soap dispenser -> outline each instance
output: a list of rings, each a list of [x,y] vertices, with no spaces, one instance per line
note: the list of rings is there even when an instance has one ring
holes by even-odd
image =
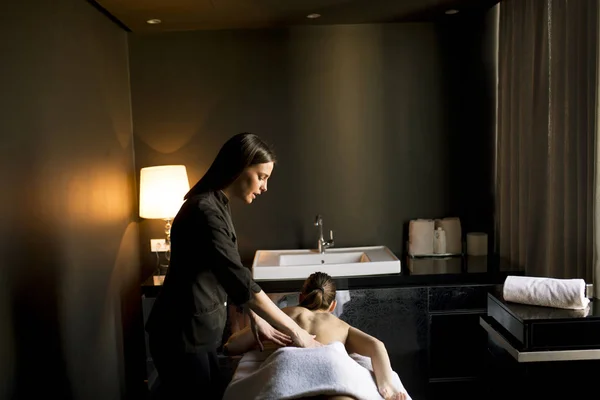
[[[435,230],[434,234],[433,249],[434,254],[445,254],[446,252],[446,238],[445,231],[441,228],[443,227],[439,227]]]

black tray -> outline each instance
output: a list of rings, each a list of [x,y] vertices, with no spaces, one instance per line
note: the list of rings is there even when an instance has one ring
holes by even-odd
[[[508,302],[503,299],[501,288],[487,294],[487,315],[507,334],[518,343],[522,351],[588,349],[600,347],[600,299],[590,299],[590,304],[587,310],[569,310],[556,308],[533,306]]]

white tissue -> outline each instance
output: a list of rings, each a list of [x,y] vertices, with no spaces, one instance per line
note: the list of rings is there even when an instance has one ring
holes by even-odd
[[[415,220],[411,220],[409,224],[409,254],[414,255],[429,255],[433,254],[434,230],[434,221],[430,219],[417,219]]]
[[[562,279],[538,277],[514,276],[510,275],[506,279],[503,286],[503,294],[504,300],[511,302],[524,304],[567,309],[585,309],[590,302],[585,293],[586,289],[585,281],[582,279]]]

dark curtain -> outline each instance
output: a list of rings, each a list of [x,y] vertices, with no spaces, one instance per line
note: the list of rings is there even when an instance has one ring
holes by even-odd
[[[597,82],[596,77],[598,42],[598,0],[505,0],[500,3],[496,175],[496,249],[500,255],[525,267],[526,275],[559,278],[582,278],[591,284],[593,267],[594,181]]]

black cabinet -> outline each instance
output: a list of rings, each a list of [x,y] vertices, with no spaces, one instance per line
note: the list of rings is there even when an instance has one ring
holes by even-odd
[[[501,400],[510,399],[519,400],[560,398],[571,399],[596,398],[598,395],[594,393],[600,367],[600,360],[553,361],[549,362],[518,362],[505,348],[496,337],[489,335],[487,341],[487,348],[484,366],[485,376],[481,392],[482,398],[493,400]]]
[[[487,294],[494,285],[465,285],[463,286],[438,286],[429,288],[429,306],[428,308],[430,313],[450,313],[466,311],[478,311],[486,309],[487,301]]]
[[[589,392],[594,397],[594,388],[600,369],[600,301],[594,298],[585,310],[572,310],[511,303],[504,300],[501,291],[494,291],[488,295],[487,316],[480,318],[480,324],[487,336],[487,349],[485,361],[486,399],[519,399],[563,397],[571,399],[590,397]]]
[[[485,361],[487,342],[487,334],[481,329],[478,319],[486,313],[487,293],[492,289],[494,285],[466,285],[464,286],[446,286],[428,287],[428,318],[429,322],[428,333],[428,371],[427,378],[430,385],[429,399],[446,398],[451,394],[466,398],[477,398],[481,395],[480,386],[483,381],[483,366]]]
[[[478,326],[481,313],[466,313],[462,314],[431,315],[429,330],[430,337],[429,348],[429,382],[460,380],[472,380],[479,377],[484,360],[487,339],[484,331]]]

